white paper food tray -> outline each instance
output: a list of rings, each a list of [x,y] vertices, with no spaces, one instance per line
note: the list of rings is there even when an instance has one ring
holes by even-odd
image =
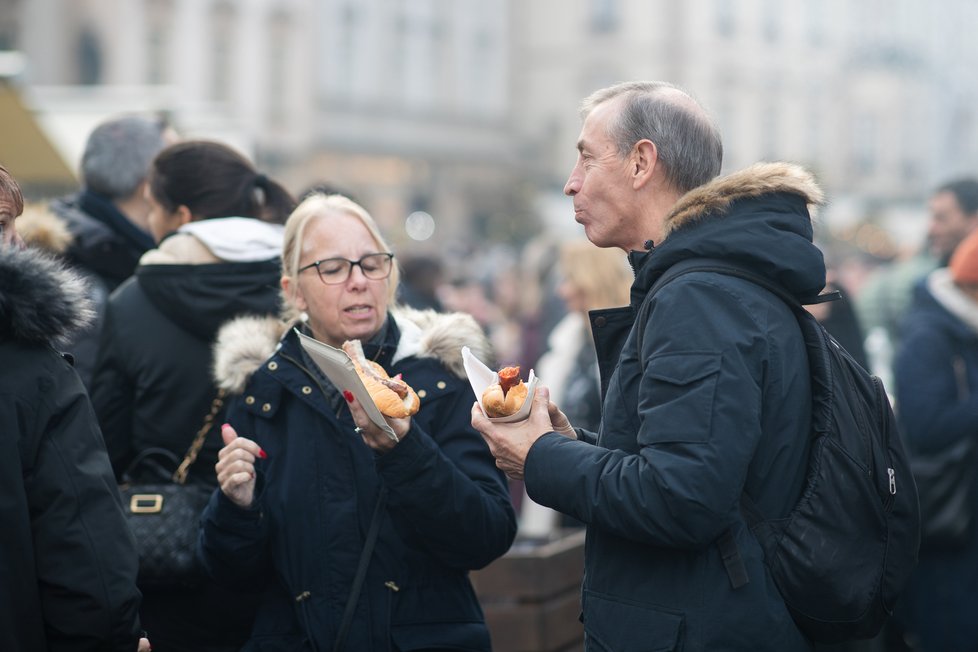
[[[474,355],[468,347],[464,346],[461,350],[464,367],[474,393],[484,414],[485,410],[482,404],[482,394],[492,384],[498,382],[498,373],[488,367]],[[525,382],[528,389],[527,398],[520,410],[516,413],[507,417],[489,418],[490,421],[502,423],[515,422],[526,419],[529,415],[537,381],[533,369],[531,369]]]

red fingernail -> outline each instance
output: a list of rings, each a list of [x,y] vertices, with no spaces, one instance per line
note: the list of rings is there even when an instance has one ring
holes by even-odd
[[[258,456],[262,459],[267,459],[268,457],[267,453],[263,450],[264,449],[259,448]]]
[[[352,403],[354,399],[353,393],[347,390],[343,390],[343,395],[345,399],[348,403]]]
[[[226,428],[227,428],[231,427],[229,423],[224,423],[221,427],[222,430]]]

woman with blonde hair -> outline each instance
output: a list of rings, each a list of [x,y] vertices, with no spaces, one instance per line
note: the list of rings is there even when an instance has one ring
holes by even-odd
[[[592,325],[588,317],[589,311],[622,306],[629,303],[629,290],[633,278],[625,256],[617,249],[602,249],[585,240],[572,240],[561,245],[559,266],[562,277],[557,289],[569,312],[553,329],[548,339],[548,351],[541,358],[537,366],[537,375],[546,380],[551,392],[551,400],[564,407],[569,420],[577,426],[596,431],[600,417],[600,399],[598,369],[591,333]]]
[[[545,381],[550,389],[552,402],[562,406],[569,419],[575,426],[597,431],[600,420],[601,402],[600,377],[592,333],[594,325],[600,328],[607,327],[600,314],[600,310],[628,305],[632,274],[626,258],[619,249],[602,249],[585,239],[562,242],[559,255],[560,281],[556,289],[567,309],[567,314],[553,329],[548,338],[548,348],[535,366],[535,374]],[[548,537],[557,525],[573,526],[577,523],[533,502],[524,494],[521,504],[521,536]],[[589,311],[599,311],[594,314],[595,323],[589,317]]]
[[[419,312],[393,306],[399,276],[394,255],[367,212],[346,197],[317,195],[305,199],[286,223],[281,286],[286,305],[283,319],[238,319],[222,329],[216,349],[216,377],[233,397],[216,470],[219,487],[205,512],[198,554],[210,576],[231,588],[265,591],[248,650],[491,650],[488,631],[467,574],[505,553],[515,536],[515,519],[505,481],[480,435],[470,427],[470,410],[475,398],[462,368],[460,349],[464,344],[485,359],[489,346],[479,326],[469,315]],[[420,410],[409,418],[386,418],[396,440],[370,421],[348,387],[335,386],[301,345],[299,331],[337,349],[347,340],[360,340],[366,357],[412,386],[420,398]]]

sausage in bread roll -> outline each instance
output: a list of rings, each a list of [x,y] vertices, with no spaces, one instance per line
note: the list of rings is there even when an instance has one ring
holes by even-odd
[[[398,376],[391,378],[381,365],[366,358],[360,340],[349,340],[343,343],[342,348],[350,357],[357,373],[380,412],[386,416],[394,418],[404,418],[414,414],[419,410],[420,399],[412,388]]]
[[[498,418],[512,415],[519,411],[528,396],[528,389],[519,376],[519,366],[504,367],[498,372],[499,382],[491,384],[484,392],[482,396],[482,404],[487,415],[491,418]]]

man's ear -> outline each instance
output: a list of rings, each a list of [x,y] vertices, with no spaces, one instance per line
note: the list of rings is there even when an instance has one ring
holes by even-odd
[[[633,148],[631,158],[631,167],[630,172],[633,184],[633,189],[637,190],[643,187],[651,181],[657,165],[658,157],[657,147],[653,142],[647,139],[644,139],[637,142]]]

